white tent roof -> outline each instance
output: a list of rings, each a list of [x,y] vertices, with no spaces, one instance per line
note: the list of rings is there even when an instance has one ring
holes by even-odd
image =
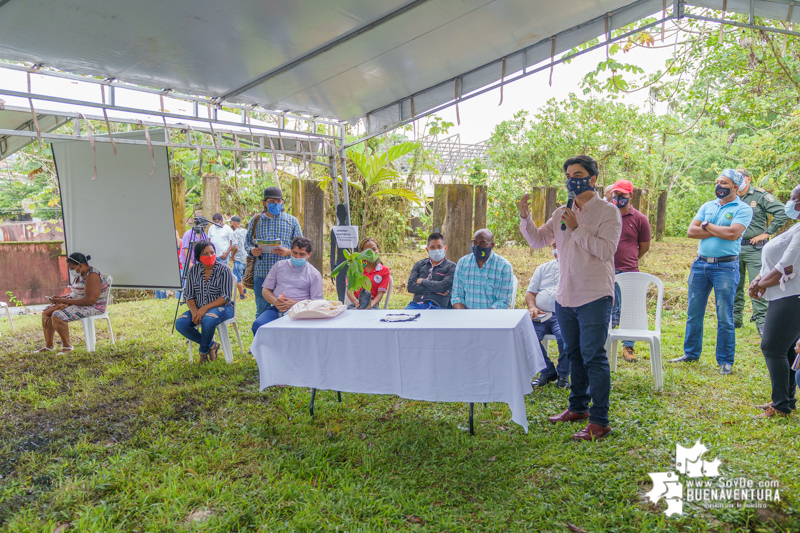
[[[0,59],[31,62],[78,74],[84,74],[264,107],[353,121],[366,116],[368,130],[372,132],[396,125],[476,90],[480,90],[512,75],[597,36],[666,9],[668,14],[679,13],[685,2],[673,0],[586,0],[582,1],[524,0],[234,0],[219,2],[207,0],[62,0],[0,0]],[[787,20],[789,0],[727,0],[727,10]],[[722,9],[723,0],[692,0],[691,4]],[[800,21],[800,9],[796,9],[790,20]]]

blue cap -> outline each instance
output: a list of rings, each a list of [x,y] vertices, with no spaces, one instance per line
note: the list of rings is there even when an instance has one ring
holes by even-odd
[[[720,175],[731,179],[736,186],[739,187],[743,184],[744,176],[739,172],[733,169],[725,169]]]

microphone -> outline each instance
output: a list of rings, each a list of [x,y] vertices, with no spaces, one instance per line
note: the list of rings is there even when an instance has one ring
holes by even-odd
[[[574,192],[569,192],[568,199],[566,206],[567,209],[572,209],[573,204],[576,196]],[[566,226],[564,221],[562,219],[561,225],[561,229],[562,231],[566,230]]]

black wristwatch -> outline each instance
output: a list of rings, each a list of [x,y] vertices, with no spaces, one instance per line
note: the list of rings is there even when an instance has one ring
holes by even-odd
[[[707,226],[709,223],[709,221],[705,221],[701,223],[701,227],[703,230],[707,230]]]

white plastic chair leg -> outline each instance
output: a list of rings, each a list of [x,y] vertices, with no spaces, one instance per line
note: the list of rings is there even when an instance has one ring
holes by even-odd
[[[543,339],[542,345],[543,345],[545,349],[545,353],[542,355],[545,357],[549,357],[549,345],[550,341],[546,339]]]
[[[617,367],[617,360],[618,340],[614,339],[614,340],[610,342],[609,363],[611,372],[615,372]]]
[[[233,322],[232,325],[234,329],[240,349],[240,355],[244,355],[242,342],[241,339],[238,327],[238,324],[235,322]]]
[[[193,363],[193,358],[192,341],[187,339],[188,351],[189,355],[190,363]]]
[[[12,331],[15,331],[12,318],[9,307],[6,305],[7,306],[3,306],[5,310]]]
[[[663,368],[661,354],[660,338],[654,338],[651,342],[651,366],[655,381],[655,388],[657,392],[663,388]]]
[[[116,344],[115,343],[115,340],[113,332],[111,325],[110,318],[106,316],[106,320],[108,325],[109,333],[112,345]]]
[[[96,347],[96,334],[94,321],[90,319],[82,319],[82,323],[84,331],[85,341],[86,348],[88,352],[94,352]]]
[[[227,324],[222,323],[218,325],[217,330],[219,337],[221,346],[226,362],[230,365],[233,361],[232,349],[231,347],[230,338],[228,329]]]

